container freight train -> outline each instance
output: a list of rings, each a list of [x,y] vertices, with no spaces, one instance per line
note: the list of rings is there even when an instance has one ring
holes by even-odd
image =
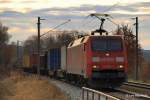
[[[44,55],[40,55],[40,69],[45,71],[45,73],[49,72],[48,73],[50,76],[59,78],[63,78],[69,81],[74,81],[74,83],[81,84],[86,84],[92,87],[99,88],[114,88],[119,86],[124,82],[126,81],[127,67],[128,66],[125,42],[122,36],[110,36],[106,35],[106,36],[102,35],[98,36],[99,35],[88,35],[90,36],[85,36],[80,38],[73,41],[66,48],[65,46],[60,48],[53,48],[47,51]],[[37,54],[33,54],[28,56],[24,56],[27,68],[31,68],[33,72],[35,71],[38,63]]]
[[[127,67],[128,63],[127,62],[127,58],[125,44],[122,36],[97,36],[92,35],[88,36],[85,36],[71,42],[68,46],[69,47],[54,48],[49,50],[45,55],[46,56],[43,61],[45,61],[42,66],[44,65],[48,70],[50,76],[56,77],[63,78],[69,81],[73,81],[78,84],[86,84],[93,87],[100,88],[112,88],[120,86],[122,83],[126,81]]]

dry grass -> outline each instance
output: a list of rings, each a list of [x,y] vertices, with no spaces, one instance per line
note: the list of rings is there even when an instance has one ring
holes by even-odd
[[[4,80],[0,82],[0,100],[67,100],[67,97],[56,87],[45,79],[41,79],[39,80],[37,76],[33,75],[32,76],[28,76],[24,74],[13,72],[12,74],[11,72],[11,77]]]

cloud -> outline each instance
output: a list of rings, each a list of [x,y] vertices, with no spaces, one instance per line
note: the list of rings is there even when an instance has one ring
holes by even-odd
[[[15,2],[26,3],[34,3],[38,1],[36,0],[17,0],[19,1],[15,0],[0,0],[0,3],[11,3]]]
[[[22,12],[18,11],[14,12],[16,11],[7,11],[9,10],[12,8],[6,9],[5,9],[6,11],[5,11],[1,14],[0,15],[6,16],[11,15],[12,17],[15,13],[16,18],[18,16],[24,17],[22,16],[28,17],[26,16],[31,16],[35,17],[41,15],[39,16],[54,18],[59,18],[59,16],[63,18],[67,18],[65,17],[67,16],[71,17],[72,15],[72,18],[79,18],[79,17],[88,15],[89,13],[93,13],[95,12],[100,13],[105,11],[109,13],[114,15],[121,14],[123,15],[121,16],[136,15],[146,15],[144,14],[150,15],[149,12],[150,7],[149,9],[149,7],[143,7],[143,6],[145,3],[140,4],[138,3],[134,4],[126,5],[119,5],[110,9],[109,8],[113,7],[109,5],[82,5],[79,7],[74,7],[62,8],[56,7],[50,8],[36,9],[34,10],[29,7],[27,7],[22,9],[21,8]],[[3,9],[1,8],[0,10],[5,10]],[[27,1],[22,1],[25,2],[29,2]],[[35,2],[34,0],[33,2]],[[141,8],[142,7],[144,8]],[[108,9],[110,10],[107,10]]]
[[[9,29],[9,33],[14,33],[22,31],[19,29],[21,28],[16,27],[11,28]]]
[[[10,27],[8,32],[10,32],[8,33],[12,36],[10,40],[11,41],[15,41],[19,40],[24,41],[25,40],[30,36],[37,33],[36,30],[36,28],[35,27],[31,27],[31,26],[27,28],[19,27],[12,27],[14,26]]]
[[[24,14],[20,12],[14,11],[5,11],[1,13],[0,12],[0,16],[5,17],[19,17],[17,16],[21,17],[25,15]]]
[[[150,7],[140,7],[139,10],[145,12],[150,13]]]
[[[24,34],[36,33],[37,30],[33,27],[24,28],[20,27],[12,27],[10,28],[9,29],[9,33],[12,34],[17,34],[15,33],[20,34],[26,33]],[[23,30],[23,31],[22,32],[22,30]]]
[[[56,7],[47,8],[39,9],[24,8],[24,11],[17,11],[14,9],[8,8],[6,9],[0,8],[0,17],[1,15],[0,20],[11,29],[9,31],[13,36],[11,40],[22,39],[27,39],[27,37],[36,34],[37,28],[37,24],[36,26],[37,20],[38,15],[42,18],[47,19],[42,21],[41,22],[41,26],[42,30],[40,31],[44,32],[48,30],[50,28],[52,28],[69,19],[73,20],[69,23],[65,25],[60,27],[59,29],[64,30],[72,29],[73,30],[77,30],[92,31],[99,27],[99,21],[95,18],[88,17],[85,17],[91,13],[100,13],[104,11],[107,11],[104,13],[108,13],[112,15],[114,19],[111,19],[117,23],[121,24],[123,23],[131,25],[134,30],[134,28],[133,23],[136,21],[129,19],[133,17],[139,16],[139,32],[141,40],[145,39],[149,39],[150,38],[149,31],[150,19],[150,15],[149,10],[150,12],[150,6],[149,8],[150,3],[134,3],[136,4],[123,5],[119,5],[110,9],[108,9],[112,7],[109,5],[84,5],[73,7],[64,8]],[[104,28],[109,30],[107,31],[111,31],[115,29],[117,27],[110,22],[106,21]],[[149,47],[150,49],[150,44],[146,40],[143,42],[142,40],[142,45],[145,47]],[[26,1],[26,3],[31,3],[28,1]],[[147,4],[146,5],[146,6],[143,5]],[[142,35],[140,34],[143,33]]]
[[[0,0],[0,3],[11,3],[13,1],[11,0]]]
[[[143,2],[131,4],[130,6],[139,7],[149,7],[150,5],[150,1],[146,2]]]
[[[144,39],[140,41],[142,42],[141,43],[142,47],[146,47],[143,49],[150,49],[150,40],[148,39]]]
[[[22,0],[24,1],[20,1],[20,3],[27,3],[25,4],[32,3],[36,3],[36,0]]]

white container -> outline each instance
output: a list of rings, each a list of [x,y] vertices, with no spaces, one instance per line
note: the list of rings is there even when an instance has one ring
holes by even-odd
[[[67,56],[67,52],[66,54],[67,48],[66,46],[62,46],[61,49],[61,70],[66,70],[67,62],[67,57],[66,59]]]

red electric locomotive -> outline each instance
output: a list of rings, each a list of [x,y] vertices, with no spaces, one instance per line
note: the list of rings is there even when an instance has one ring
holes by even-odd
[[[86,36],[76,40],[69,45],[67,51],[67,72],[73,80],[78,79],[75,81],[79,81],[79,77],[81,81],[84,80],[88,82],[88,84],[93,85],[93,84],[97,87],[113,87],[121,85],[126,79],[127,63],[126,49],[124,43],[122,36]]]
[[[108,88],[112,88],[120,86],[122,83],[126,81],[126,77],[127,67],[128,66],[126,50],[125,43],[123,36],[115,35],[117,36],[113,35],[109,36],[106,30],[102,29],[103,24],[105,19],[101,18],[101,24],[100,29],[97,30],[91,33],[93,34],[89,36],[85,36],[74,41],[69,44],[67,51],[67,66],[66,70],[67,76],[69,79],[69,80],[73,80],[77,82],[88,83],[88,85],[96,87]],[[100,33],[100,35],[94,35],[94,33]],[[106,33],[106,35],[101,35],[104,33]]]

